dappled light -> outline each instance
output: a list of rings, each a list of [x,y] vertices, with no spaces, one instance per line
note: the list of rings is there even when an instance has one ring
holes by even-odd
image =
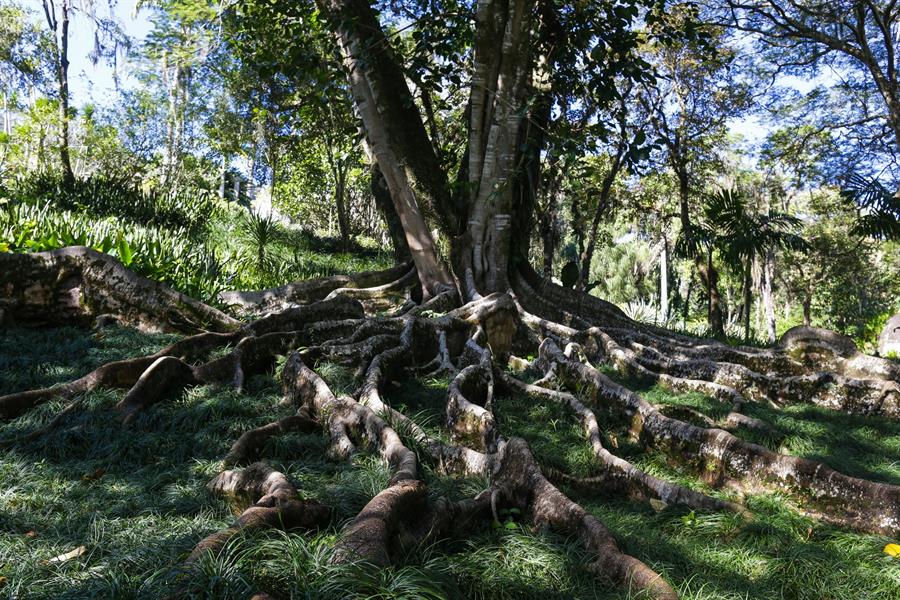
[[[152,1],[0,0],[0,595],[16,598],[430,599],[877,600],[900,597],[900,157],[900,6],[894,1],[566,0],[156,0]]]

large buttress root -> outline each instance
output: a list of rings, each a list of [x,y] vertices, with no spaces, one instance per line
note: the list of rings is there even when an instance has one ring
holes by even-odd
[[[335,290],[378,287],[395,281],[414,271],[410,263],[404,263],[385,270],[360,273],[353,275],[339,275],[290,283],[278,287],[257,291],[227,291],[219,294],[219,300],[245,314],[258,314],[281,310],[299,304],[306,304],[324,299]]]
[[[866,531],[894,535],[900,532],[900,486],[877,483],[840,474],[822,463],[776,453],[761,446],[744,441],[723,430],[700,427],[666,416],[636,394],[617,384],[592,367],[566,356],[553,342],[548,340],[540,347],[544,361],[555,363],[560,376],[570,384],[586,386],[593,400],[619,412],[630,420],[632,433],[645,443],[665,452],[677,460],[686,460],[694,464],[702,474],[714,484],[733,482],[738,484],[780,488],[801,498],[811,511],[832,522]]]
[[[117,259],[86,247],[74,246],[46,252],[22,254],[0,253],[0,324],[15,323],[41,326],[78,324],[89,325],[100,315],[111,315],[120,322],[149,332],[168,331],[191,333],[204,330],[224,332],[236,330],[241,323],[222,312],[174,290],[163,284],[140,276],[123,266]]]

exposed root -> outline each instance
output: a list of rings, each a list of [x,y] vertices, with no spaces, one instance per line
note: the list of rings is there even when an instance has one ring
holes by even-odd
[[[600,429],[595,414],[571,394],[527,384],[496,369],[495,376],[507,389],[532,397],[550,401],[568,406],[580,419],[587,433],[589,442],[602,470],[602,474],[597,480],[609,492],[624,492],[634,499],[644,501],[654,499],[669,504],[679,504],[694,509],[716,511],[746,512],[744,508],[736,504],[717,499],[676,484],[661,480],[642,471],[627,461],[610,453],[602,444]]]
[[[389,309],[398,298],[404,298],[418,283],[418,276],[415,268],[409,268],[405,274],[395,280],[383,284],[366,287],[344,287],[335,289],[327,295],[326,299],[342,296],[353,298],[362,302],[370,312]]]
[[[228,467],[251,463],[257,461],[263,448],[268,440],[273,437],[291,432],[311,432],[318,428],[318,423],[309,416],[308,410],[302,407],[298,413],[246,432],[233,444],[229,452],[223,460],[223,466]]]
[[[125,419],[130,421],[136,413],[189,385],[213,383],[226,383],[240,390],[247,376],[270,369],[276,356],[284,354],[297,345],[320,341],[323,335],[330,335],[347,327],[347,321],[363,317],[363,309],[355,300],[344,298],[331,300],[291,309],[265,317],[229,334],[203,333],[183,339],[152,355],[107,363],[75,381],[52,387],[0,396],[0,418],[13,418],[34,407],[53,398],[68,399],[101,387],[131,388],[119,405]],[[234,344],[234,349],[223,357],[193,367],[190,363],[207,356],[211,351]]]
[[[269,289],[257,291],[227,291],[220,294],[219,299],[223,304],[230,305],[243,314],[259,314],[281,310],[301,304],[307,304],[325,299],[332,292],[340,288],[349,289],[379,286],[396,280],[411,270],[411,263],[404,263],[385,270],[360,273],[352,275],[339,275],[330,277],[300,281]]]
[[[647,593],[649,597],[668,600],[677,598],[677,594],[662,577],[637,559],[621,552],[618,548],[611,533],[602,523],[564,495],[545,478],[536,464],[525,442],[514,437],[504,447],[498,469],[493,479],[494,484],[502,489],[508,501],[524,510],[528,520],[538,528],[547,527],[577,537],[592,556],[591,561],[586,566],[591,572],[621,588]]]
[[[424,483],[416,480],[404,480],[388,487],[373,498],[344,530],[340,540],[336,547],[336,557],[338,561],[360,560],[380,566],[387,566],[393,563],[390,545],[400,531],[403,523],[411,514],[422,515],[426,509],[427,491]]]
[[[83,246],[73,246],[52,251],[36,253],[0,253],[0,324],[18,323],[37,326],[78,324],[88,326],[100,315],[113,315],[118,321],[145,331],[168,331],[191,333],[203,330],[225,332],[238,329],[241,323],[222,312],[174,290],[163,284],[140,276],[125,267],[113,257]]]
[[[491,453],[496,451],[499,437],[491,410],[493,391],[493,376],[491,368],[491,353],[485,349],[479,364],[467,366],[454,377],[449,386],[446,413],[448,429],[453,432],[455,441],[463,445],[485,452]]]
[[[331,509],[317,502],[300,500],[296,490],[283,474],[273,470],[263,463],[256,463],[241,471],[225,471],[210,481],[207,487],[213,494],[249,498],[252,504],[242,512],[232,527],[211,534],[198,543],[187,558],[187,562],[193,562],[206,553],[217,554],[233,536],[248,529],[265,528],[297,529],[310,530],[325,526],[331,518]]]
[[[736,348],[634,323],[611,304],[543,280],[527,268],[511,276],[516,295],[492,294],[460,306],[457,291],[447,290],[418,306],[404,296],[417,274],[407,265],[383,272],[305,282],[259,292],[223,294],[244,312],[269,313],[243,327],[228,318],[216,321],[208,306],[185,305],[174,292],[148,288],[131,274],[120,291],[98,279],[120,282],[119,263],[88,264],[91,253],[77,248],[68,253],[37,255],[15,262],[54,276],[25,291],[2,286],[14,276],[0,275],[0,319],[34,324],[55,322],[47,313],[75,314],[79,297],[88,301],[79,317],[111,313],[125,322],[195,330],[212,322],[219,331],[190,336],[153,355],[110,363],[77,380],[56,387],[0,397],[0,416],[10,418],[54,397],[74,400],[42,432],[77,408],[81,395],[99,387],[126,388],[117,408],[127,424],[144,410],[191,385],[217,384],[241,390],[251,375],[271,371],[278,356],[288,355],[281,377],[286,401],[297,408],[296,414],[243,433],[223,459],[223,466],[250,465],[241,470],[222,472],[208,484],[210,491],[249,505],[231,527],[204,538],[187,559],[218,551],[234,535],[249,528],[315,529],[329,524],[333,511],[317,502],[304,501],[286,476],[257,461],[271,437],[294,431],[323,431],[331,458],[344,459],[365,448],[376,451],[391,469],[389,482],[341,532],[334,560],[363,560],[383,567],[397,562],[403,551],[451,534],[461,534],[505,508],[519,508],[526,523],[576,537],[590,554],[588,570],[619,587],[663,599],[677,598],[671,586],[641,561],[620,551],[607,527],[549,482],[548,476],[641,500],[683,505],[692,509],[745,512],[743,507],[649,475],[606,449],[597,415],[580,396],[543,386],[557,380],[625,419],[635,439],[697,469],[710,484],[784,489],[803,501],[807,510],[837,524],[893,535],[900,533],[900,488],[849,477],[818,463],[776,453],[733,436],[721,428],[751,428],[774,438],[781,434],[768,423],[740,414],[745,401],[789,402],[811,401],[848,411],[892,416],[900,399],[896,366],[860,354],[842,338],[807,330],[788,332],[777,349]],[[523,439],[504,440],[493,415],[494,383],[531,398],[565,405],[583,423],[600,475],[580,480],[564,473],[543,473]],[[423,372],[449,374],[444,426],[454,441],[445,442],[384,401],[382,389],[409,374]],[[732,408],[719,422],[684,407],[656,407],[605,377],[589,363],[602,356],[623,373],[681,391],[697,391],[718,398]],[[445,473],[480,474],[489,480],[488,488],[472,499],[431,498],[420,476],[416,451]],[[336,396],[312,367],[318,359],[355,367],[357,388],[351,396]],[[537,385],[527,384],[496,368],[497,362],[546,369]],[[155,311],[155,305],[172,302],[174,313]],[[384,316],[366,318],[364,303]],[[538,361],[516,359],[539,351]]]
[[[592,367],[565,356],[553,342],[548,340],[540,348],[546,362],[556,362],[561,377],[572,385],[581,385],[589,390],[592,399],[620,412],[630,420],[632,433],[646,444],[662,450],[675,459],[692,463],[710,483],[718,485],[730,482],[743,486],[752,485],[780,488],[804,500],[806,508],[832,522],[862,530],[892,535],[900,533],[900,486],[877,483],[841,474],[823,464],[800,458],[778,454],[761,446],[744,441],[723,430],[701,427],[668,417],[632,392],[613,382]]]

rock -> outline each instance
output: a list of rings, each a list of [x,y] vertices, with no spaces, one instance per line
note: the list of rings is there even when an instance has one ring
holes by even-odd
[[[900,312],[889,318],[879,337],[879,343],[878,348],[880,356],[886,356],[890,353],[900,356]]]

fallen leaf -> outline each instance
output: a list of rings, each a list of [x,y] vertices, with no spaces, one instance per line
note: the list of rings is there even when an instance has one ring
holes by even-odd
[[[96,469],[93,473],[81,476],[83,481],[91,481],[96,480],[102,477],[106,472],[105,468],[100,468]]]
[[[0,587],[2,587],[6,585],[7,579],[5,576],[0,576]]]
[[[86,552],[86,546],[80,546],[69,552],[59,555],[49,560],[48,562],[53,563],[62,563],[82,555]]]
[[[892,543],[888,543],[884,548],[883,551],[890,556],[895,557],[900,557],[900,545]]]
[[[25,534],[24,533],[25,537],[32,538],[36,536],[36,531],[32,530],[28,530]]]
[[[656,499],[649,499],[649,503],[654,510],[658,512],[663,510],[667,507],[667,503],[663,501]]]

